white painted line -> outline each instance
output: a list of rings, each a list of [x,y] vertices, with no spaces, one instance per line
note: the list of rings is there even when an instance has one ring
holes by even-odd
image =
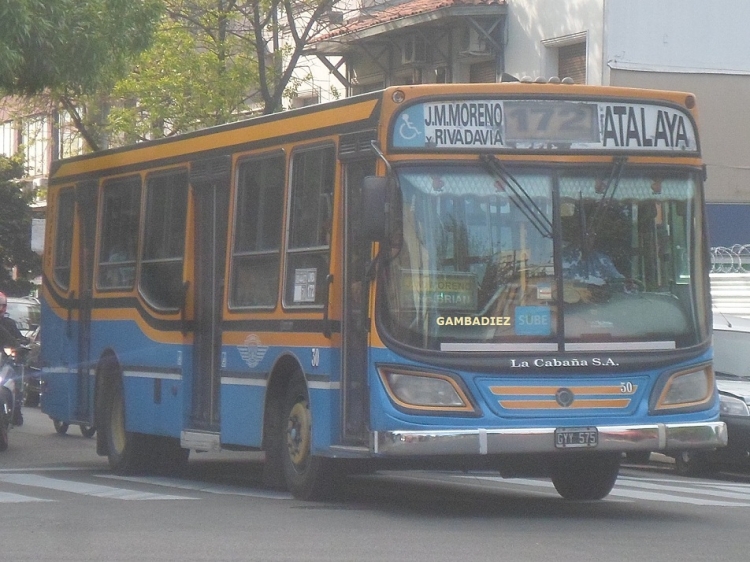
[[[728,507],[750,507],[750,503],[734,501],[725,501],[709,499],[704,497],[692,497],[691,495],[723,497],[729,499],[735,498],[750,501],[750,494],[713,493],[696,488],[684,486],[680,487],[627,479],[622,480],[618,477],[617,484],[606,498],[624,498],[697,505]],[[505,479],[501,477],[487,476],[457,475],[456,478],[484,480],[499,482],[503,482],[507,484],[537,487],[549,489],[555,489],[551,481],[519,478]],[[659,490],[658,492],[646,491],[648,490]],[[631,490],[627,487],[636,488]]]
[[[270,490],[254,490],[241,487],[216,484],[210,484],[192,481],[180,480],[164,477],[135,477],[100,474],[96,477],[140,483],[214,494],[242,496],[269,499],[288,500],[293,499],[291,494],[285,492],[281,492]]]
[[[40,498],[36,498],[12,493],[0,492],[0,504],[7,503],[16,503],[37,502],[41,502],[54,501]]]
[[[49,477],[32,474],[5,474],[0,476],[0,481],[23,486],[27,486],[66,492],[94,497],[124,500],[172,500],[195,499],[183,496],[176,496],[150,493],[79,482],[49,478]]]
[[[93,470],[100,470],[98,469],[93,469],[89,467],[27,467],[25,468],[18,468],[0,469],[0,473],[13,473],[36,472],[54,472],[77,471],[86,471],[90,472]]]

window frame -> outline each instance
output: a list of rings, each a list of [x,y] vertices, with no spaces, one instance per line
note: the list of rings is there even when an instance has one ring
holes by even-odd
[[[157,311],[172,312],[179,310],[182,306],[179,302],[172,306],[163,306],[157,303],[144,288],[143,276],[147,266],[158,264],[180,263],[180,289],[184,280],[184,270],[186,257],[189,198],[189,170],[185,167],[178,167],[158,171],[147,174],[143,182],[142,193],[142,205],[141,216],[143,241],[139,246],[138,257],[137,280],[139,293],[145,302]],[[150,211],[154,208],[149,206],[149,199],[152,182],[166,179],[170,181],[183,175],[184,181],[179,187],[183,188],[185,197],[182,233],[180,237],[182,244],[182,251],[180,257],[156,258],[147,258],[146,254],[149,244],[149,227]]]
[[[233,204],[232,229],[230,255],[229,288],[227,294],[227,302],[229,310],[255,310],[272,311],[276,309],[278,305],[282,273],[285,225],[287,207],[286,203],[288,178],[287,173],[288,168],[287,153],[284,149],[244,156],[236,161],[235,174],[235,188]],[[277,248],[273,249],[256,249],[249,250],[237,248],[238,238],[240,234],[240,209],[239,205],[243,184],[241,183],[244,170],[260,163],[274,160],[280,158],[282,166],[282,175],[279,194],[282,199],[279,218],[277,226],[278,230]],[[237,302],[235,292],[238,261],[243,260],[251,261],[273,258],[274,255],[277,259],[276,269],[278,275],[274,292],[273,304],[260,304],[256,305]],[[270,189],[268,185],[263,185],[259,190],[265,194],[265,190]],[[267,208],[258,206],[258,213],[255,218]]]
[[[335,143],[329,141],[294,148],[288,160],[286,207],[286,214],[282,292],[282,305],[283,309],[306,310],[321,310],[328,304],[319,299],[326,293],[327,283],[326,278],[330,274],[333,225],[336,206],[335,203],[337,176],[338,172],[336,147]],[[297,192],[295,184],[295,167],[298,163],[301,155],[317,152],[323,157],[327,150],[330,156],[331,174],[328,243],[309,246],[292,246],[294,235],[296,231],[293,221],[296,217],[294,206]],[[328,270],[324,272],[322,276],[316,273],[315,286],[315,296],[313,301],[294,302],[294,279],[290,279],[290,274],[292,263],[298,256],[320,256],[327,262]],[[291,287],[292,300],[287,299]],[[310,268],[293,268],[297,271]],[[319,192],[318,197],[324,194]]]
[[[66,291],[70,290],[70,285],[72,269],[72,258],[75,234],[76,214],[76,195],[74,186],[67,186],[59,190],[56,197],[55,233],[53,259],[52,276],[56,285]],[[62,223],[63,200],[70,198],[70,221],[64,225]],[[59,277],[58,272],[63,270],[67,270],[67,281],[63,283]],[[67,238],[68,246],[67,256],[61,256],[64,246],[60,243]],[[68,260],[65,266],[60,265],[60,257],[64,257]],[[65,225],[67,232],[68,236],[63,236],[62,229]]]
[[[143,179],[139,173],[130,175],[110,178],[104,181],[101,186],[101,205],[99,210],[97,250],[96,255],[96,291],[111,291],[129,292],[135,289],[138,276],[138,261],[141,233],[141,225],[143,213]],[[105,245],[110,243],[105,215],[107,209],[108,189],[119,184],[115,189],[121,190],[129,183],[133,184],[137,197],[136,204],[131,207],[137,211],[137,219],[134,224],[128,225],[135,231],[135,241],[132,258],[120,261],[103,260],[102,256],[105,249]],[[132,281],[128,284],[108,284],[102,283],[106,269],[114,269],[111,264],[117,264],[118,269],[133,267]],[[111,253],[112,246],[106,249]]]

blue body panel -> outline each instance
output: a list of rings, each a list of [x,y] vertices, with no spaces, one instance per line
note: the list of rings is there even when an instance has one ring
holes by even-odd
[[[551,369],[549,374],[520,374],[512,369],[497,373],[453,371],[463,382],[478,410],[478,415],[421,414],[400,410],[390,399],[374,365],[379,363],[398,364],[430,370],[430,366],[407,360],[389,349],[371,348],[370,353],[369,381],[370,389],[370,430],[379,432],[415,429],[521,428],[602,425],[632,425],[674,421],[686,423],[718,419],[718,400],[714,399],[706,410],[684,413],[650,415],[648,409],[649,398],[662,370],[649,369],[627,374],[617,373],[605,366],[597,369]],[[93,422],[93,403],[96,363],[103,353],[113,350],[123,370],[127,430],[136,432],[175,437],[188,428],[192,401],[193,360],[192,347],[186,344],[165,344],[149,339],[133,321],[95,321],[92,326],[90,373],[82,383],[77,372],[77,327],[75,322],[68,323],[43,305],[42,312],[45,329],[42,410],[55,419],[67,422]],[[313,414],[313,451],[318,454],[330,454],[330,447],[341,443],[341,354],[338,348],[255,346],[250,361],[247,346],[224,345],[221,351],[220,436],[222,444],[259,448],[262,444],[264,407],[269,374],[282,356],[291,356],[302,368],[308,383],[311,410]],[[604,387],[600,394],[596,390],[587,398],[614,402],[617,406],[568,409],[545,404],[538,408],[517,407],[527,397],[513,394],[513,389],[522,388],[533,393],[535,387]],[[88,419],[80,420],[79,396],[83,383],[91,400]],[[633,391],[623,398],[610,389],[624,382],[632,383]],[[710,350],[683,367],[710,362]],[[57,340],[45,334],[58,334]]]

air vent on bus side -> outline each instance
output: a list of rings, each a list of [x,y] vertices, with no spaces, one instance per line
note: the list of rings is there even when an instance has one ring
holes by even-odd
[[[372,129],[341,135],[339,143],[339,147],[338,156],[340,160],[349,160],[372,156],[371,141],[377,140],[377,131]]]
[[[228,154],[216,157],[203,159],[191,162],[190,177],[190,181],[193,185],[203,183],[207,183],[229,177],[231,169],[231,158]]]

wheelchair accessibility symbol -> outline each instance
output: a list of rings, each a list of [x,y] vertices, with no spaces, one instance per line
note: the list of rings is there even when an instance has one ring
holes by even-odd
[[[421,133],[411,122],[410,118],[408,114],[402,114],[401,117],[402,121],[401,125],[399,129],[399,133],[403,139],[407,140],[411,140],[417,137]]]
[[[413,108],[401,114],[395,123],[394,128],[395,129],[394,142],[395,146],[408,147],[416,147],[424,145],[424,130],[419,126],[420,120],[424,118],[421,115],[421,106],[415,110]]]

